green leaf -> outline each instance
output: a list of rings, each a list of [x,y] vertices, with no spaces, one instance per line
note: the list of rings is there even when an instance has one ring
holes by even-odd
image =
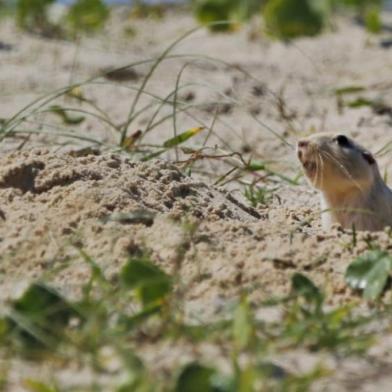
[[[6,316],[5,318],[0,318],[0,345],[6,342],[10,328],[11,326],[9,321]],[[0,390],[1,392],[1,387]],[[1,382],[0,384],[1,386]]]
[[[177,381],[175,392],[208,392],[217,391],[217,389],[213,387],[213,377],[215,373],[214,369],[200,365],[197,363],[193,363],[186,366],[182,371]]]
[[[153,315],[159,313],[161,309],[160,305],[156,305],[152,304],[154,305],[144,307],[143,310],[138,313],[133,315],[134,316],[126,316],[120,317],[119,321],[128,329],[134,328],[136,326],[149,318]]]
[[[17,22],[20,27],[30,29],[35,27],[39,28],[43,27],[48,23],[47,16],[49,6],[55,2],[55,0],[18,0],[16,9],[17,13]]]
[[[292,278],[292,292],[297,295],[305,298],[309,302],[315,302],[321,304],[323,298],[322,294],[318,288],[310,279],[303,275],[299,273],[295,273]]]
[[[108,18],[110,13],[109,9],[102,0],[78,0],[70,7],[68,15],[68,20],[73,29],[76,31],[80,30],[90,32],[97,30],[103,27],[105,23]]]
[[[246,170],[251,171],[256,171],[265,170],[266,166],[264,162],[250,161],[246,167]]]
[[[234,0],[195,0],[195,11],[196,17],[200,23],[208,26],[210,30],[218,32],[219,31],[229,31],[233,29],[233,23],[224,23],[220,24],[215,22],[230,21],[230,15],[237,6],[236,1]]]
[[[392,270],[392,258],[388,253],[378,250],[368,252],[364,255],[359,257],[350,264],[346,270],[345,277],[347,284],[354,289],[363,290],[363,297],[368,300],[376,300],[381,294],[385,288],[389,276]]]
[[[315,7],[311,0],[269,0],[264,8],[264,12],[263,12],[265,23],[269,33],[281,39],[291,39],[302,36],[313,36],[320,33],[325,23],[326,15],[320,7]]]
[[[365,88],[361,86],[357,86],[353,85],[354,86],[348,86],[336,89],[335,92],[335,94],[340,95],[353,94],[364,91],[365,89]]]
[[[371,108],[374,104],[374,102],[370,100],[365,98],[360,97],[355,100],[349,102],[345,104],[347,107],[354,108],[358,108],[366,106],[371,106]]]
[[[365,17],[365,23],[367,31],[371,33],[376,34],[380,33],[382,27],[380,15],[380,9],[378,6],[374,6],[369,8],[366,12]]]
[[[37,318],[41,320],[46,319],[51,325],[55,324],[59,324],[63,325],[67,323],[69,318],[74,314],[73,310],[57,291],[41,283],[34,283],[29,287],[21,297],[13,303],[13,309],[20,314],[33,319]]]
[[[61,335],[62,329],[66,327],[71,317],[80,315],[54,290],[41,283],[33,283],[25,292],[22,297],[13,302],[8,319],[10,331],[23,343],[34,347],[51,346],[56,343]]]
[[[244,297],[236,308],[234,313],[233,326],[233,334],[235,342],[237,347],[241,350],[249,346],[251,339],[253,335],[253,328],[251,315],[250,308],[248,301]]]
[[[88,254],[83,250],[79,248],[79,253],[90,268],[91,273],[90,278],[83,287],[84,300],[88,300],[90,296],[93,286],[95,282],[99,284],[102,287],[108,286],[108,281],[107,281],[103,271],[99,264]]]
[[[156,151],[147,155],[143,156],[141,159],[142,162],[145,162],[155,158],[161,155],[165,152],[166,152],[166,149],[163,149]]]
[[[31,379],[27,379],[23,381],[24,387],[28,390],[32,392],[57,392],[58,390],[57,388],[53,387],[50,386],[39,381],[33,380]]]
[[[130,259],[123,268],[120,274],[120,276],[124,286],[128,288],[135,289],[139,295],[142,302],[145,306],[157,302],[162,302],[171,289],[171,278],[148,260],[142,259]]]
[[[230,31],[235,29],[239,23],[249,20],[251,16],[259,13],[262,5],[262,0],[248,0],[244,1],[232,0],[195,0],[195,10],[196,16],[199,22],[208,26],[209,29],[216,32]],[[220,22],[227,22],[225,23],[218,23]]]
[[[67,110],[63,108],[58,105],[53,105],[47,110],[57,115],[62,119],[65,124],[70,125],[77,125],[81,123],[85,120],[85,116],[73,116],[69,114]]]
[[[172,138],[165,141],[163,145],[166,148],[171,148],[176,146],[186,141],[199,133],[203,130],[204,130],[204,127],[198,127],[196,128],[192,128]]]

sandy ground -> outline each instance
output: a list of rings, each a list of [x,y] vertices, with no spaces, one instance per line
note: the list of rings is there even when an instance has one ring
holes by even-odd
[[[82,248],[100,263],[108,275],[116,273],[128,255],[147,249],[157,264],[167,271],[180,273],[188,319],[208,320],[246,291],[255,304],[271,297],[286,294],[290,287],[290,278],[294,272],[304,272],[323,288],[331,305],[360,299],[345,286],[343,275],[348,264],[374,241],[386,250],[392,247],[389,233],[359,233],[356,246],[352,247],[352,235],[337,228],[325,233],[320,227],[317,194],[301,179],[302,185],[266,184],[276,189],[267,206],[252,208],[244,198],[241,184],[234,182],[218,188],[212,183],[227,171],[227,165],[220,161],[204,161],[190,178],[182,172],[183,164],[170,164],[161,159],[139,164],[112,151],[120,134],[98,120],[90,117],[80,125],[77,133],[103,144],[102,153],[78,156],[68,151],[90,143],[63,137],[64,126],[54,114],[39,114],[20,127],[47,132],[22,143],[20,139],[7,139],[2,142],[0,164],[0,302],[17,296],[32,279],[45,275],[70,296],[77,295],[75,288],[86,279],[89,270],[78,258],[78,248]],[[316,39],[302,39],[290,45],[268,40],[252,26],[230,35],[211,35],[203,30],[197,31],[176,46],[171,53],[186,56],[165,60],[147,85],[148,93],[164,97],[175,89],[178,73],[182,70],[180,97],[196,106],[177,116],[176,125],[179,131],[201,125],[214,126],[208,145],[218,145],[223,151],[239,151],[256,159],[270,162],[270,167],[291,178],[299,172],[292,145],[300,136],[323,130],[348,132],[372,151],[377,151],[391,140],[391,115],[377,115],[369,107],[338,110],[334,89],[352,85],[366,87],[363,96],[391,101],[392,50],[380,47],[380,37],[371,37],[353,23],[339,22],[339,28]],[[10,50],[0,50],[0,117],[7,119],[37,97],[64,86],[97,76],[104,70],[157,56],[176,39],[196,24],[187,14],[170,13],[161,20],[132,21],[119,14],[101,36],[81,39],[78,43],[49,40],[20,33],[6,20],[0,25],[1,41],[12,46]],[[315,390],[337,390],[385,391],[390,389],[392,360],[388,348],[392,345],[391,336],[380,336],[380,341],[365,358],[347,360],[295,351],[280,361],[290,369],[301,371],[323,360],[334,373],[327,380],[316,385]],[[101,108],[117,126],[126,120],[134,91],[126,88],[138,86],[150,65],[136,66],[133,81],[111,82],[101,78],[96,84],[81,87],[83,94]],[[195,355],[185,347],[167,347],[145,348],[145,358],[160,370],[172,361],[181,363]],[[173,135],[173,120],[169,119],[147,135],[145,142],[159,144]],[[150,214],[148,222],[120,222],[104,220],[116,213],[132,213]],[[130,132],[145,128],[154,111],[145,111],[131,124]],[[392,154],[386,154],[378,158],[383,173],[390,167]],[[15,364],[13,390],[18,390],[18,380],[24,364]],[[203,143],[205,135],[201,134],[186,144],[193,147]],[[78,107],[73,100],[62,98],[59,102],[66,107]],[[142,96],[140,107],[151,102],[151,96]],[[130,26],[137,34],[131,37],[123,33]],[[271,129],[288,141],[287,145],[272,133]],[[171,107],[162,109],[160,116],[171,113]],[[28,366],[26,372],[45,372]],[[209,357],[208,349],[198,355]]]

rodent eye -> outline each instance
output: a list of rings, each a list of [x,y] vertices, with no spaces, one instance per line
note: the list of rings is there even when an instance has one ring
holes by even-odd
[[[348,138],[344,135],[339,135],[335,137],[335,141],[337,142],[339,146],[344,147],[351,147],[351,144]]]

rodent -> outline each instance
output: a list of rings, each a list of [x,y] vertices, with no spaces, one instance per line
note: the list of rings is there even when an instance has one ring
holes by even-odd
[[[372,154],[366,149],[344,134],[318,133],[304,139],[299,140],[297,144],[297,156],[302,165],[305,174],[313,187],[320,191],[321,197],[321,215],[323,228],[328,229],[334,223],[339,223],[342,227],[351,229],[372,231],[381,230],[387,226],[392,226],[392,193],[381,177],[377,162]]]

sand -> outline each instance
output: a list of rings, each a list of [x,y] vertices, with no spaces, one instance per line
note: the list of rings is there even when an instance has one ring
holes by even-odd
[[[203,161],[195,165],[191,177],[184,172],[184,161],[190,156],[180,152],[180,163],[167,162],[175,156],[172,151],[158,159],[140,163],[132,156],[115,152],[120,132],[90,116],[78,127],[78,134],[96,140],[95,149],[81,154],[72,152],[92,143],[64,136],[64,129],[71,134],[76,127],[65,127],[55,115],[43,113],[31,118],[23,127],[47,132],[24,139],[6,138],[0,145],[0,299],[2,303],[19,295],[30,281],[44,276],[69,297],[78,297],[80,284],[86,281],[90,269],[79,258],[79,249],[83,249],[99,263],[108,276],[115,276],[128,257],[146,250],[163,270],[179,275],[188,320],[211,320],[246,291],[254,304],[289,293],[291,276],[296,272],[304,273],[322,287],[331,306],[362,300],[344,284],[344,272],[350,262],[369,248],[369,243],[374,242],[384,249],[391,249],[390,233],[358,233],[357,244],[352,246],[352,233],[335,228],[327,232],[321,229],[317,194],[302,177],[299,185],[288,185],[274,176],[263,179],[274,192],[267,204],[253,208],[243,195],[243,185],[237,182],[214,186],[215,179],[226,173],[233,159]],[[377,114],[368,107],[338,110],[335,89],[347,86],[364,86],[364,96],[390,101],[390,79],[392,51],[380,47],[380,37],[370,36],[352,22],[346,20],[337,22],[336,30],[313,39],[301,39],[290,45],[269,40],[250,26],[229,35],[212,35],[203,30],[197,31],[175,47],[172,53],[193,55],[164,60],[148,84],[147,92],[164,97],[176,87],[178,73],[184,67],[180,97],[197,105],[178,115],[175,124],[180,132],[195,126],[215,125],[208,144],[210,153],[240,151],[247,157],[268,162],[270,168],[292,179],[301,171],[292,148],[296,139],[317,131],[344,131],[375,152],[390,141],[391,114]],[[196,24],[188,14],[172,11],[160,20],[129,20],[120,11],[102,35],[82,38],[78,43],[45,39],[20,32],[8,21],[3,21],[0,27],[2,41],[12,47],[0,51],[1,117],[7,119],[34,99],[50,91],[100,75],[105,70],[157,56],[176,39]],[[390,335],[385,335],[366,358],[343,360],[329,356],[294,351],[280,361],[292,371],[301,371],[322,360],[336,373],[315,386],[315,390],[388,390],[391,381]],[[100,78],[96,84],[81,87],[83,95],[100,107],[117,126],[126,120],[133,91],[128,89],[139,85],[150,66],[144,64],[134,68],[131,80],[116,82]],[[189,348],[161,345],[144,349],[145,360],[159,371],[184,362],[196,354]],[[145,143],[160,144],[173,135],[173,120],[168,120],[146,135]],[[12,390],[18,390],[21,368],[35,375],[44,370],[17,363],[13,369]],[[130,125],[130,132],[145,128],[154,111],[145,111]],[[378,158],[382,172],[388,173],[392,155],[386,154]],[[187,143],[188,147],[201,146],[206,135],[202,133]],[[67,107],[80,107],[76,100],[61,98],[58,102]],[[58,380],[69,379],[72,369],[58,371]],[[125,36],[124,30],[133,27],[136,36]],[[140,107],[150,102],[152,97],[142,96]],[[207,347],[197,355],[208,357],[210,352]],[[171,113],[172,108],[164,107],[161,116]],[[200,56],[211,56],[220,61],[209,60]]]

